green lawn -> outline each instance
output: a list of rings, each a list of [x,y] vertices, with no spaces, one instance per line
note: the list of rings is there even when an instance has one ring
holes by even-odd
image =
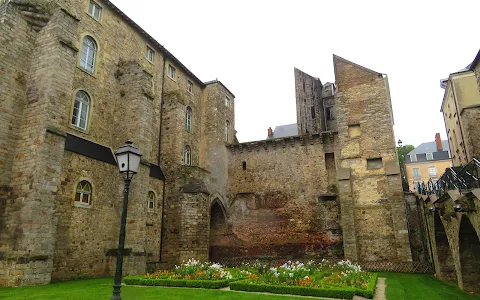
[[[94,279],[59,282],[44,286],[13,288],[0,288],[0,299],[24,300],[33,299],[37,300],[48,299],[76,300],[103,299],[107,300],[111,297],[113,278],[104,278],[100,279]],[[426,275],[395,273],[380,273],[378,277],[387,277],[387,300],[469,300],[480,299],[480,296],[474,296],[466,294],[460,290],[453,284],[447,284],[437,280],[432,275]],[[306,298],[264,295],[213,290],[178,288],[148,287],[135,287],[123,286],[122,295],[123,300],[164,299],[178,300],[182,299],[195,300],[205,299],[226,300],[234,299],[243,300],[285,300],[289,299],[296,300]]]
[[[460,290],[454,283],[445,283],[436,279],[431,275],[398,273],[379,273],[379,277],[385,277],[387,286],[386,291],[387,300],[408,300],[412,299],[431,300],[469,300],[480,299],[480,296],[469,295]]]
[[[106,300],[110,299],[112,291],[113,278],[104,278],[100,279],[94,279],[59,282],[44,286],[25,287],[17,288],[0,288],[0,299],[19,300],[48,300],[58,299],[67,300],[78,300],[99,299]],[[214,290],[179,288],[147,287],[135,287],[123,286],[121,290],[122,300],[134,300],[161,299],[178,300],[182,299],[195,300],[205,300],[209,299],[222,300],[236,299],[241,300],[280,300],[293,299],[297,300],[306,298],[276,296]]]

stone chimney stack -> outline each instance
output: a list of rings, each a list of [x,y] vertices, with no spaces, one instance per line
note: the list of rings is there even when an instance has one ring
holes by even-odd
[[[269,127],[268,130],[268,137],[272,137],[273,135],[273,131],[271,127]]]
[[[443,145],[440,137],[440,133],[436,133],[435,138],[436,145],[437,149],[437,151],[443,151]]]

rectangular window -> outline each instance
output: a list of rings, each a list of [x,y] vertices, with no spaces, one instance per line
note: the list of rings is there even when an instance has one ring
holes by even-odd
[[[154,57],[154,52],[151,48],[147,46],[146,55],[147,60],[153,63]]]
[[[413,173],[413,178],[415,179],[419,179],[421,178],[420,169],[418,168],[414,168],[412,169]]]
[[[311,115],[312,119],[315,119],[315,107],[312,106],[311,109]]]
[[[431,166],[430,168],[429,166],[429,174],[431,178],[437,177],[437,173],[436,168],[435,166]]]
[[[230,99],[227,95],[225,98],[225,105],[226,107],[230,107]]]
[[[417,157],[416,154],[411,154],[410,157],[410,161],[412,162],[416,162],[417,161]]]
[[[193,94],[193,84],[192,82],[188,80],[187,83],[187,91]]]
[[[326,117],[327,121],[331,120],[335,120],[335,111],[333,106],[329,106],[331,107],[326,107],[325,109],[326,113]]]
[[[95,2],[94,1],[90,1],[89,6],[88,12],[90,16],[91,16],[98,21],[100,21],[102,8]]]
[[[433,153],[426,153],[426,160],[433,160]]]
[[[173,66],[169,65],[168,66],[168,75],[171,79],[175,80],[175,76],[176,70]]]

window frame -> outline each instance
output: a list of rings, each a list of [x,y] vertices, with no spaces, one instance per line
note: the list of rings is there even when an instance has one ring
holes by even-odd
[[[83,90],[77,90],[74,95],[73,105],[71,112],[70,125],[74,128],[85,132],[88,131],[89,123],[89,115],[91,110],[92,102],[91,97],[87,91]],[[82,113],[85,112],[85,127],[81,127],[80,125],[82,118]],[[84,101],[84,99],[79,99],[78,94],[85,95],[88,101]],[[83,106],[86,106],[86,111],[83,111]],[[79,114],[75,116],[76,109]],[[78,108],[77,107],[77,102],[79,103]]]
[[[171,79],[175,81],[177,80],[175,78],[176,74],[176,68],[174,67],[170,64],[168,64],[167,71],[167,76]]]
[[[185,128],[188,132],[192,132],[192,110],[190,106],[187,106],[185,112]]]
[[[86,180],[87,179],[83,179],[79,181],[75,187],[74,204],[75,206],[82,207],[91,207],[92,205],[92,201],[93,187],[90,181]],[[89,187],[89,191],[84,189],[85,185],[80,188],[78,187],[83,183],[84,183]],[[87,195],[87,202],[83,202],[84,195]],[[79,195],[78,199],[79,199],[77,202],[77,195]]]
[[[89,3],[89,5],[87,11],[88,15],[91,17],[95,20],[99,22],[101,21],[103,12],[103,7],[102,7],[96,2],[91,0]],[[98,11],[98,18],[96,17],[95,16],[95,11]],[[90,12],[90,8],[93,7],[92,12]]]
[[[186,145],[184,149],[184,165],[186,166],[190,166],[192,165],[191,158],[191,149],[189,145]]]
[[[430,178],[436,178],[438,175],[436,168],[436,166],[429,166],[429,174]],[[432,168],[434,171],[434,173],[432,173]]]
[[[191,94],[193,94],[193,82],[189,80],[187,80],[187,91]]]
[[[152,212],[155,210],[156,206],[156,196],[154,191],[150,190],[147,194],[147,211]],[[152,208],[151,206],[152,203]],[[152,196],[154,197],[151,197]]]
[[[325,107],[325,117],[327,121],[332,121],[336,119],[334,108],[333,104],[332,106],[329,106]]]
[[[149,61],[150,63],[154,63],[154,60],[155,52],[151,47],[147,45],[146,48],[146,56],[145,56],[148,62]],[[151,53],[151,58],[149,57],[149,53]]]
[[[412,154],[408,155],[410,156],[410,162],[417,162],[417,158],[416,154]],[[413,158],[415,159],[412,159]]]
[[[433,153],[426,153],[426,159],[427,161],[434,160],[434,158]],[[430,160],[429,158],[429,154],[431,158]]]
[[[84,37],[83,35],[81,47],[79,55],[79,67],[86,72],[92,75],[96,74],[95,73],[96,68],[96,60],[99,48],[96,39],[94,38],[90,35],[85,35]],[[93,43],[94,49],[92,50],[89,47],[89,45],[85,45],[85,40],[89,40]],[[91,66],[91,68],[88,67],[89,63],[88,62],[90,55],[89,55],[91,51],[93,51],[93,56]],[[87,52],[85,53],[83,48],[87,47]],[[85,54],[85,58],[84,60],[83,58],[84,56],[84,52]]]
[[[421,177],[421,175],[420,168],[412,168],[412,175],[414,179],[420,179]],[[416,169],[419,172],[415,172]],[[418,175],[416,174],[414,173],[418,173]]]
[[[230,143],[230,124],[229,120],[226,120],[225,125],[225,141],[226,143]]]
[[[231,99],[227,96],[225,96],[225,107],[230,108],[231,104]]]

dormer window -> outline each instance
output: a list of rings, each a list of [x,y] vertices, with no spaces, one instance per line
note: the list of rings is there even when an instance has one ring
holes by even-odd
[[[410,161],[412,162],[416,162],[417,161],[417,157],[416,154],[411,154],[410,157]]]
[[[426,153],[426,160],[433,160],[433,153]]]

